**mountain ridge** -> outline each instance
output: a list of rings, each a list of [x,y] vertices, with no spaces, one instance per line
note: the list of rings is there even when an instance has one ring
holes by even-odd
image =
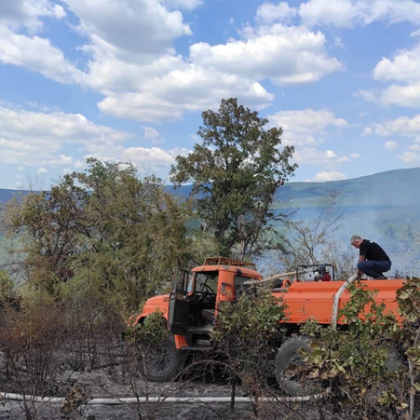
[[[276,206],[280,208],[287,206],[292,208],[327,207],[332,204],[341,207],[361,206],[366,207],[379,207],[420,205],[420,168],[409,168],[407,169],[397,169],[345,180],[323,182],[288,182],[277,191],[276,198]],[[0,202],[4,203],[19,195],[30,193],[26,190],[0,189]],[[168,191],[183,196],[188,196],[192,189],[192,185],[185,185],[176,189],[171,186],[167,186]]]
[[[347,180],[320,183],[302,182],[288,182],[278,190],[274,210],[286,214],[304,224],[309,224],[321,216],[333,220],[333,216],[341,215],[342,221],[333,234],[344,250],[349,246],[349,238],[355,233],[381,244],[392,259],[394,269],[400,272],[420,272],[420,248],[420,168],[393,170]],[[30,193],[27,191],[0,189],[0,203],[5,203],[15,196]],[[183,197],[188,196],[192,189],[192,185],[185,185],[177,189],[167,185],[167,190]],[[274,222],[273,227],[280,232],[286,228],[282,222]]]

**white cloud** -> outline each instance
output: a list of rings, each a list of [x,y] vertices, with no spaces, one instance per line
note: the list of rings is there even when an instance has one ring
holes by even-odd
[[[328,135],[327,128],[331,127],[342,128],[347,128],[349,125],[345,119],[336,117],[330,110],[320,110],[306,109],[295,111],[281,111],[267,117],[272,125],[283,128],[283,138],[285,144],[291,144],[297,146],[306,145],[314,145],[320,143],[323,136]]]
[[[44,164],[48,164],[52,166],[59,166],[68,165],[73,163],[73,159],[71,156],[67,156],[67,155],[62,154],[57,158],[56,158],[48,160],[41,162]]]
[[[322,171],[318,173],[311,179],[306,180],[312,182],[325,182],[342,180],[347,179],[346,175],[340,172],[336,171]]]
[[[171,9],[182,9],[190,11],[202,5],[204,0],[163,0],[163,4],[170,8]]]
[[[277,20],[288,19],[298,15],[305,26],[332,26],[342,28],[352,28],[357,25],[364,26],[371,24],[378,21],[384,21],[392,24],[402,22],[409,22],[417,26],[420,21],[420,4],[414,0],[310,0],[301,3],[299,7],[291,8],[286,2],[281,2],[276,5],[272,3],[264,3],[258,10],[257,18],[269,22]]]
[[[133,147],[123,148],[122,142],[131,138],[129,134],[103,126],[94,124],[81,115],[58,112],[47,113],[31,112],[19,109],[13,109],[0,106],[0,163],[11,163],[38,166],[37,173],[41,174],[46,173],[55,167],[63,167],[63,173],[67,173],[72,168],[80,169],[85,167],[85,161],[63,153],[66,146],[77,147],[79,152],[85,152],[84,159],[88,157],[95,157],[102,160],[116,161],[129,161],[162,177],[166,177],[177,155],[187,155],[189,150],[176,148],[168,150],[156,147],[147,148],[143,147]],[[144,127],[153,141],[159,132],[150,127]],[[25,166],[19,166],[17,170],[25,170]]]
[[[24,67],[61,83],[75,83],[79,81],[82,74],[77,68],[66,60],[61,50],[53,46],[49,40],[33,35],[42,29],[43,25],[41,18],[48,16],[58,19],[64,18],[66,14],[62,6],[55,4],[48,0],[15,0],[0,2],[0,61],[6,64]],[[29,35],[15,32],[25,26]]]
[[[214,108],[218,106],[221,98],[236,96],[241,102],[256,108],[261,108],[268,105],[274,96],[266,91],[261,84],[235,76],[206,70],[192,66],[186,71],[173,71],[164,77],[153,79],[144,86],[141,92],[135,93],[128,93],[109,96],[98,104],[99,108],[105,113],[118,117],[151,122],[165,120],[177,120],[182,118],[184,112],[202,111],[207,108]]]
[[[414,31],[410,34],[410,37],[419,37],[420,35],[420,29],[418,29]]]
[[[420,114],[411,117],[400,117],[396,119],[386,121],[382,123],[373,125],[373,129],[376,135],[383,137],[398,136],[412,139],[414,143],[406,148],[408,149],[397,157],[410,166],[420,163],[420,153]],[[389,145],[388,150],[395,150],[399,144],[394,141],[388,141],[385,145]]]
[[[94,140],[102,140],[121,141],[126,139],[130,136],[126,133],[103,126],[94,124],[81,114],[69,114],[61,112],[44,113],[8,108],[0,105],[0,133],[5,137],[13,137],[17,139],[32,139],[37,138],[41,140],[53,138],[58,139],[64,139],[68,142],[80,142],[83,137],[87,138],[84,143],[88,143]]]
[[[327,25],[344,28],[351,28],[356,25],[367,25],[377,21],[385,21],[390,23],[409,22],[418,25],[420,18],[420,4],[413,0],[336,0],[332,1],[328,0],[310,0],[300,5],[299,14],[304,23],[309,26],[320,25]]]
[[[52,16],[59,19],[65,16],[65,12],[61,6],[55,5],[50,0],[13,0],[9,1],[0,1],[0,26],[5,25],[17,30],[23,26],[27,28],[29,32],[34,33],[42,29],[43,25],[42,21],[39,17]]]
[[[344,46],[344,45],[341,38],[337,36],[335,36],[334,43],[335,47],[339,48],[343,48]]]
[[[378,99],[379,103],[387,105],[396,105],[409,108],[420,108],[420,83],[414,83],[407,85],[403,86],[399,85],[394,85],[390,86],[383,91]]]
[[[65,59],[63,53],[59,49],[52,46],[49,40],[37,36],[29,37],[25,35],[16,34],[9,29],[4,27],[0,27],[0,61],[6,64],[10,64],[26,68],[32,71],[38,72],[46,77],[61,83],[76,83],[81,80],[82,72],[80,71]]]
[[[58,19],[62,19],[66,17],[67,15],[63,7],[59,5],[55,5],[53,10],[54,16]]]
[[[145,137],[151,139],[155,139],[160,137],[160,133],[155,129],[151,127],[143,126],[142,129],[143,127]]]
[[[314,148],[303,147],[305,148],[296,148],[294,155],[294,160],[300,164],[323,167],[324,168],[333,168],[343,163],[349,162],[350,158],[347,156],[338,154],[334,151],[330,150],[325,151]]]
[[[360,154],[356,153],[351,153],[350,156],[350,158],[355,159],[360,158],[361,156]]]
[[[258,109],[266,107],[275,97],[265,89],[260,82],[269,79],[279,84],[302,83],[314,82],[328,74],[341,69],[341,64],[334,58],[329,56],[325,48],[325,37],[321,32],[313,33],[302,27],[286,27],[278,24],[270,27],[266,26],[254,29],[248,26],[243,31],[243,39],[213,46],[206,43],[199,43],[191,45],[189,60],[185,60],[178,56],[163,56],[147,64],[129,63],[118,60],[103,62],[99,60],[90,64],[90,73],[84,81],[100,89],[107,97],[99,103],[99,107],[103,112],[117,117],[145,121],[174,120],[180,119],[185,112],[194,112],[217,107],[222,97],[237,97],[240,102]]]
[[[386,81],[395,80],[401,82],[407,82],[420,81],[420,44],[410,51],[406,49],[397,52],[392,61],[388,58],[383,58],[376,66],[374,70],[374,78],[377,80]]]
[[[169,37],[166,51],[160,51],[159,47],[154,47],[155,54],[148,55],[138,50],[127,52],[110,35],[105,43],[99,42],[97,38],[98,28],[108,29],[104,26],[93,24],[89,27],[91,43],[86,49],[93,55],[88,65],[88,73],[79,81],[84,85],[99,91],[106,96],[98,105],[103,112],[117,117],[145,121],[176,120],[181,118],[185,112],[201,111],[206,108],[216,107],[222,97],[238,97],[241,102],[257,108],[266,107],[275,97],[265,90],[262,85],[253,79],[215,69],[205,68],[194,62],[192,58],[188,60],[174,54],[169,47]],[[82,25],[87,26],[86,11],[82,11]],[[98,18],[93,11],[87,17],[95,23]],[[134,28],[138,33],[144,30],[140,21]],[[72,5],[80,0],[68,0]],[[153,44],[148,35],[147,40],[148,45]],[[149,4],[151,0],[142,0]],[[159,25],[159,31],[163,30]]]
[[[352,28],[357,25],[364,26],[380,21],[392,24],[403,22],[408,22],[419,27],[420,21],[420,3],[412,0],[310,0],[302,3],[298,8],[291,8],[281,3],[277,5],[266,3],[260,8],[260,19],[266,17],[267,21],[283,18],[289,18],[298,14],[305,27],[324,26],[333,26],[343,28]],[[411,50],[406,49],[398,52],[393,59],[383,58],[376,66],[373,73],[376,80],[398,82],[378,92],[361,90],[357,94],[365,100],[386,105],[392,104],[405,107],[420,108],[420,44]],[[412,36],[418,36],[420,29],[412,32]]]
[[[139,167],[146,171],[150,171],[162,177],[166,177],[172,164],[174,164],[177,155],[187,156],[190,151],[186,149],[176,148],[170,150],[166,150],[156,147],[149,148],[137,147],[131,147],[124,150],[122,154],[122,160],[124,161],[133,163],[137,167]]]
[[[395,136],[399,136],[418,139],[420,140],[420,114],[410,117],[403,116],[396,119],[385,121],[384,123],[374,124],[373,129],[376,134],[383,137]]]
[[[416,143],[411,145],[410,145],[406,148],[412,151],[415,151],[420,152],[420,144]]]
[[[374,92],[370,90],[366,90],[360,89],[354,95],[355,97],[359,97],[368,102],[371,102],[378,103],[379,101],[377,92]]]
[[[118,148],[120,143],[129,138],[130,134],[92,123],[81,114],[68,114],[60,112],[45,113],[37,112],[30,112],[25,110],[8,108],[0,105],[0,162],[5,163],[36,165],[42,164],[42,166],[57,165],[67,165],[72,162],[72,157],[64,155],[61,151],[66,144],[79,145],[81,149],[92,153],[105,150],[109,153]]]
[[[202,4],[203,0],[108,0],[104,6],[103,0],[63,0],[63,4],[79,19],[77,29],[87,42],[80,50],[89,57],[84,71],[79,70],[48,39],[32,35],[42,29],[42,19],[46,17],[64,19],[67,13],[62,6],[48,0],[16,0],[0,3],[0,61],[32,70],[61,83],[75,83],[102,93],[105,97],[98,105],[103,112],[118,117],[145,121],[178,120],[187,112],[194,112],[217,106],[221,97],[236,97],[245,104],[260,109],[270,104],[274,96],[261,85],[266,79],[278,84],[297,84],[314,82],[342,68],[342,64],[327,52],[325,34],[308,29],[308,25],[331,25],[348,28],[357,24],[365,25],[381,20],[393,23],[405,21],[419,23],[420,5],[412,0],[310,0],[294,9],[285,1],[274,4],[266,2],[257,9],[255,29],[247,24],[241,32],[241,38],[217,45],[202,43],[193,44],[187,57],[175,54],[174,40],[192,33],[179,9],[191,11]],[[408,106],[419,106],[420,87],[416,83],[418,50],[400,52],[393,61],[385,59],[378,64],[373,75],[379,80],[411,81],[409,86],[391,86],[383,93],[382,101]],[[304,24],[300,26],[284,26],[298,15]],[[17,31],[23,26],[29,31],[29,36]]]
[[[420,154],[410,151],[405,151],[403,154],[398,156],[398,158],[408,165],[416,165],[420,164]]]
[[[153,145],[164,143],[164,141],[162,138],[160,132],[155,129],[151,127],[143,126],[142,129],[143,129],[145,138],[150,140]]]
[[[191,46],[190,51],[190,58],[195,64],[207,69],[215,69],[229,74],[236,75],[259,81],[267,78],[278,84],[288,84],[311,83],[319,80],[327,74],[340,70],[342,66],[340,62],[328,54],[325,48],[326,39],[323,33],[309,31],[304,27],[290,27],[279,24],[271,26],[262,26],[255,29],[248,26],[243,33],[247,39],[231,41],[225,44],[212,46],[206,43],[198,43]]]
[[[394,59],[384,58],[375,66],[373,73],[374,79],[383,82],[397,82],[377,92],[367,91],[360,92],[360,96],[365,100],[385,105],[396,105],[411,108],[420,108],[420,44],[411,49],[405,49],[397,52],[393,58]]]
[[[276,21],[284,22],[288,22],[292,18],[297,15],[298,11],[294,8],[291,8],[288,3],[282,1],[277,5],[266,2],[261,5],[257,10],[256,19],[261,22],[269,24]]]
[[[136,147],[132,147],[125,150],[122,155],[123,160],[130,162],[137,165],[167,166],[175,162],[174,156],[168,151],[155,147],[150,148]]]
[[[0,24],[0,60],[6,63],[27,68],[61,83],[74,83],[100,92],[105,97],[98,105],[103,112],[117,117],[145,121],[176,120],[182,118],[185,112],[194,112],[216,107],[222,97],[238,97],[239,101],[249,106],[260,109],[270,104],[275,97],[263,87],[262,81],[269,80],[279,84],[308,83],[318,81],[323,77],[342,68],[341,63],[327,52],[325,34],[311,31],[303,26],[270,25],[269,10],[276,10],[276,19],[297,13],[284,2],[272,7],[268,3],[257,10],[257,27],[246,25],[241,32],[241,38],[217,45],[199,43],[191,45],[189,56],[177,55],[174,46],[174,39],[193,33],[178,9],[191,10],[203,4],[202,0],[107,0],[105,5],[102,0],[62,0],[67,7],[79,20],[75,28],[87,43],[78,49],[87,56],[84,72],[68,61],[61,51],[47,39],[13,32],[18,29],[9,22]],[[67,13],[62,7],[47,0],[17,0],[28,17],[25,24],[40,29],[44,15],[63,19]],[[12,14],[16,22],[23,19],[16,10]],[[35,9],[31,9],[31,3],[38,5]]]
[[[2,2],[0,6],[0,61],[32,70],[61,83],[76,83],[102,91],[106,94],[106,90],[124,87],[143,78],[140,69],[154,77],[159,75],[159,68],[163,66],[163,71],[167,70],[178,58],[174,57],[173,40],[180,36],[191,34],[189,26],[183,23],[182,14],[178,11],[169,11],[159,1],[151,0],[108,0],[105,6],[101,0],[67,0],[67,5],[77,16],[80,20],[77,30],[90,41],[80,49],[92,56],[87,64],[88,72],[84,73],[66,60],[61,50],[53,46],[48,39],[35,36],[31,37],[13,32],[23,25],[39,31],[42,27],[42,17],[47,16],[62,18],[66,15],[62,7],[47,0],[15,1]],[[181,6],[189,10],[202,2],[194,0],[168,0],[166,3],[174,7]],[[162,59],[162,54],[170,55]]]
[[[334,168],[342,163],[349,162],[351,158],[342,154],[338,154],[332,150],[320,150],[314,146],[321,144],[325,137],[329,136],[328,129],[333,128],[340,129],[349,127],[348,123],[345,119],[336,117],[333,112],[326,110],[320,110],[307,109],[296,111],[281,111],[273,115],[267,117],[271,125],[283,128],[282,143],[295,146],[295,151],[293,160],[300,164],[318,166],[324,168]]]
[[[140,92],[145,84],[152,80],[156,80],[167,75],[173,71],[184,71],[188,69],[188,64],[180,56],[164,55],[143,63],[124,61],[114,57],[103,56],[98,56],[93,60],[89,62],[89,68],[81,82],[85,86],[95,90],[99,91],[105,95],[110,95],[119,93],[136,92]]]
[[[29,144],[24,143],[26,142],[11,140],[7,140],[3,138],[0,138],[0,146],[1,146],[8,149],[20,151],[29,151],[33,149],[33,147]]]
[[[25,169],[25,167],[21,166],[20,165],[17,169],[20,171],[24,171]]]
[[[399,147],[399,143],[394,141],[387,141],[384,145],[384,149],[387,150],[392,150],[390,151],[397,149]]]
[[[367,136],[371,135],[373,131],[371,127],[365,127],[362,133],[362,136]]]
[[[306,24],[311,26],[318,25],[330,25],[340,27],[348,28],[352,27],[353,23],[357,16],[357,9],[352,1],[348,0],[336,0],[332,1],[328,0],[311,0],[306,3],[302,3],[300,6],[299,11],[300,16],[305,23]]]
[[[173,40],[181,36],[192,34],[189,26],[183,22],[183,17],[180,11],[169,11],[158,0],[108,0],[104,6],[103,0],[64,0],[68,7],[80,20],[78,30],[92,42],[87,49],[100,56],[103,55],[118,56],[126,60],[145,59],[147,55],[154,56],[164,53],[173,53]],[[193,2],[185,0],[178,3],[193,4]]]

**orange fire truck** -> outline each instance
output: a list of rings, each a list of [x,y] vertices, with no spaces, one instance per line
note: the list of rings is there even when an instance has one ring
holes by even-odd
[[[255,264],[222,257],[212,257],[205,260],[203,265],[187,270],[177,267],[175,274],[171,293],[150,298],[145,304],[141,313],[134,321],[134,325],[143,322],[146,317],[157,310],[162,312],[166,320],[171,335],[165,344],[164,352],[158,361],[147,364],[145,375],[152,381],[163,381],[174,377],[184,365],[187,352],[205,352],[213,349],[210,337],[219,304],[226,301],[236,301],[253,284],[265,284],[270,287],[274,296],[282,300],[287,307],[287,320],[283,321],[285,329],[285,341],[278,343],[279,347],[275,362],[275,375],[278,381],[282,380],[283,373],[300,348],[308,348],[308,342],[300,336],[299,331],[302,324],[309,319],[315,320],[321,324],[337,326],[345,322],[338,317],[339,310],[351,299],[347,288],[355,280],[356,275],[345,281],[335,279],[334,267],[329,264],[298,266],[295,272],[282,274],[266,279],[256,270]],[[398,279],[386,279],[388,280],[362,281],[368,288],[378,290],[374,300],[386,304],[387,310],[397,313],[396,292],[403,284],[404,280]],[[294,394],[296,386],[292,383],[283,387],[290,394]]]

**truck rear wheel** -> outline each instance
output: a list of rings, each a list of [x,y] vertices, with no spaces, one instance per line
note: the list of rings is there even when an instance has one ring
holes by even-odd
[[[169,336],[159,349],[151,350],[142,360],[144,376],[149,380],[155,382],[172,381],[185,365],[186,353],[176,349],[173,336]]]
[[[302,336],[300,337],[293,337],[288,339],[279,348],[275,361],[275,368],[276,378],[280,388],[284,390],[285,393],[291,396],[308,396],[317,393],[316,389],[318,388],[312,382],[301,378],[302,374],[299,369],[303,364],[302,354],[299,351],[311,352],[310,339]]]

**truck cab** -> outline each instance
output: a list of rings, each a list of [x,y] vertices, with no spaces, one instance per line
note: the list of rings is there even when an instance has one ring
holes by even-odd
[[[139,323],[152,312],[159,310],[163,313],[167,321],[169,331],[174,335],[176,349],[186,350],[208,350],[210,346],[210,336],[219,303],[226,301],[236,301],[244,291],[244,284],[250,281],[260,281],[263,277],[255,270],[255,264],[224,257],[205,258],[204,264],[189,271],[178,266],[175,272],[171,294],[154,297],[148,300],[143,309],[143,313],[137,317],[135,324]]]

